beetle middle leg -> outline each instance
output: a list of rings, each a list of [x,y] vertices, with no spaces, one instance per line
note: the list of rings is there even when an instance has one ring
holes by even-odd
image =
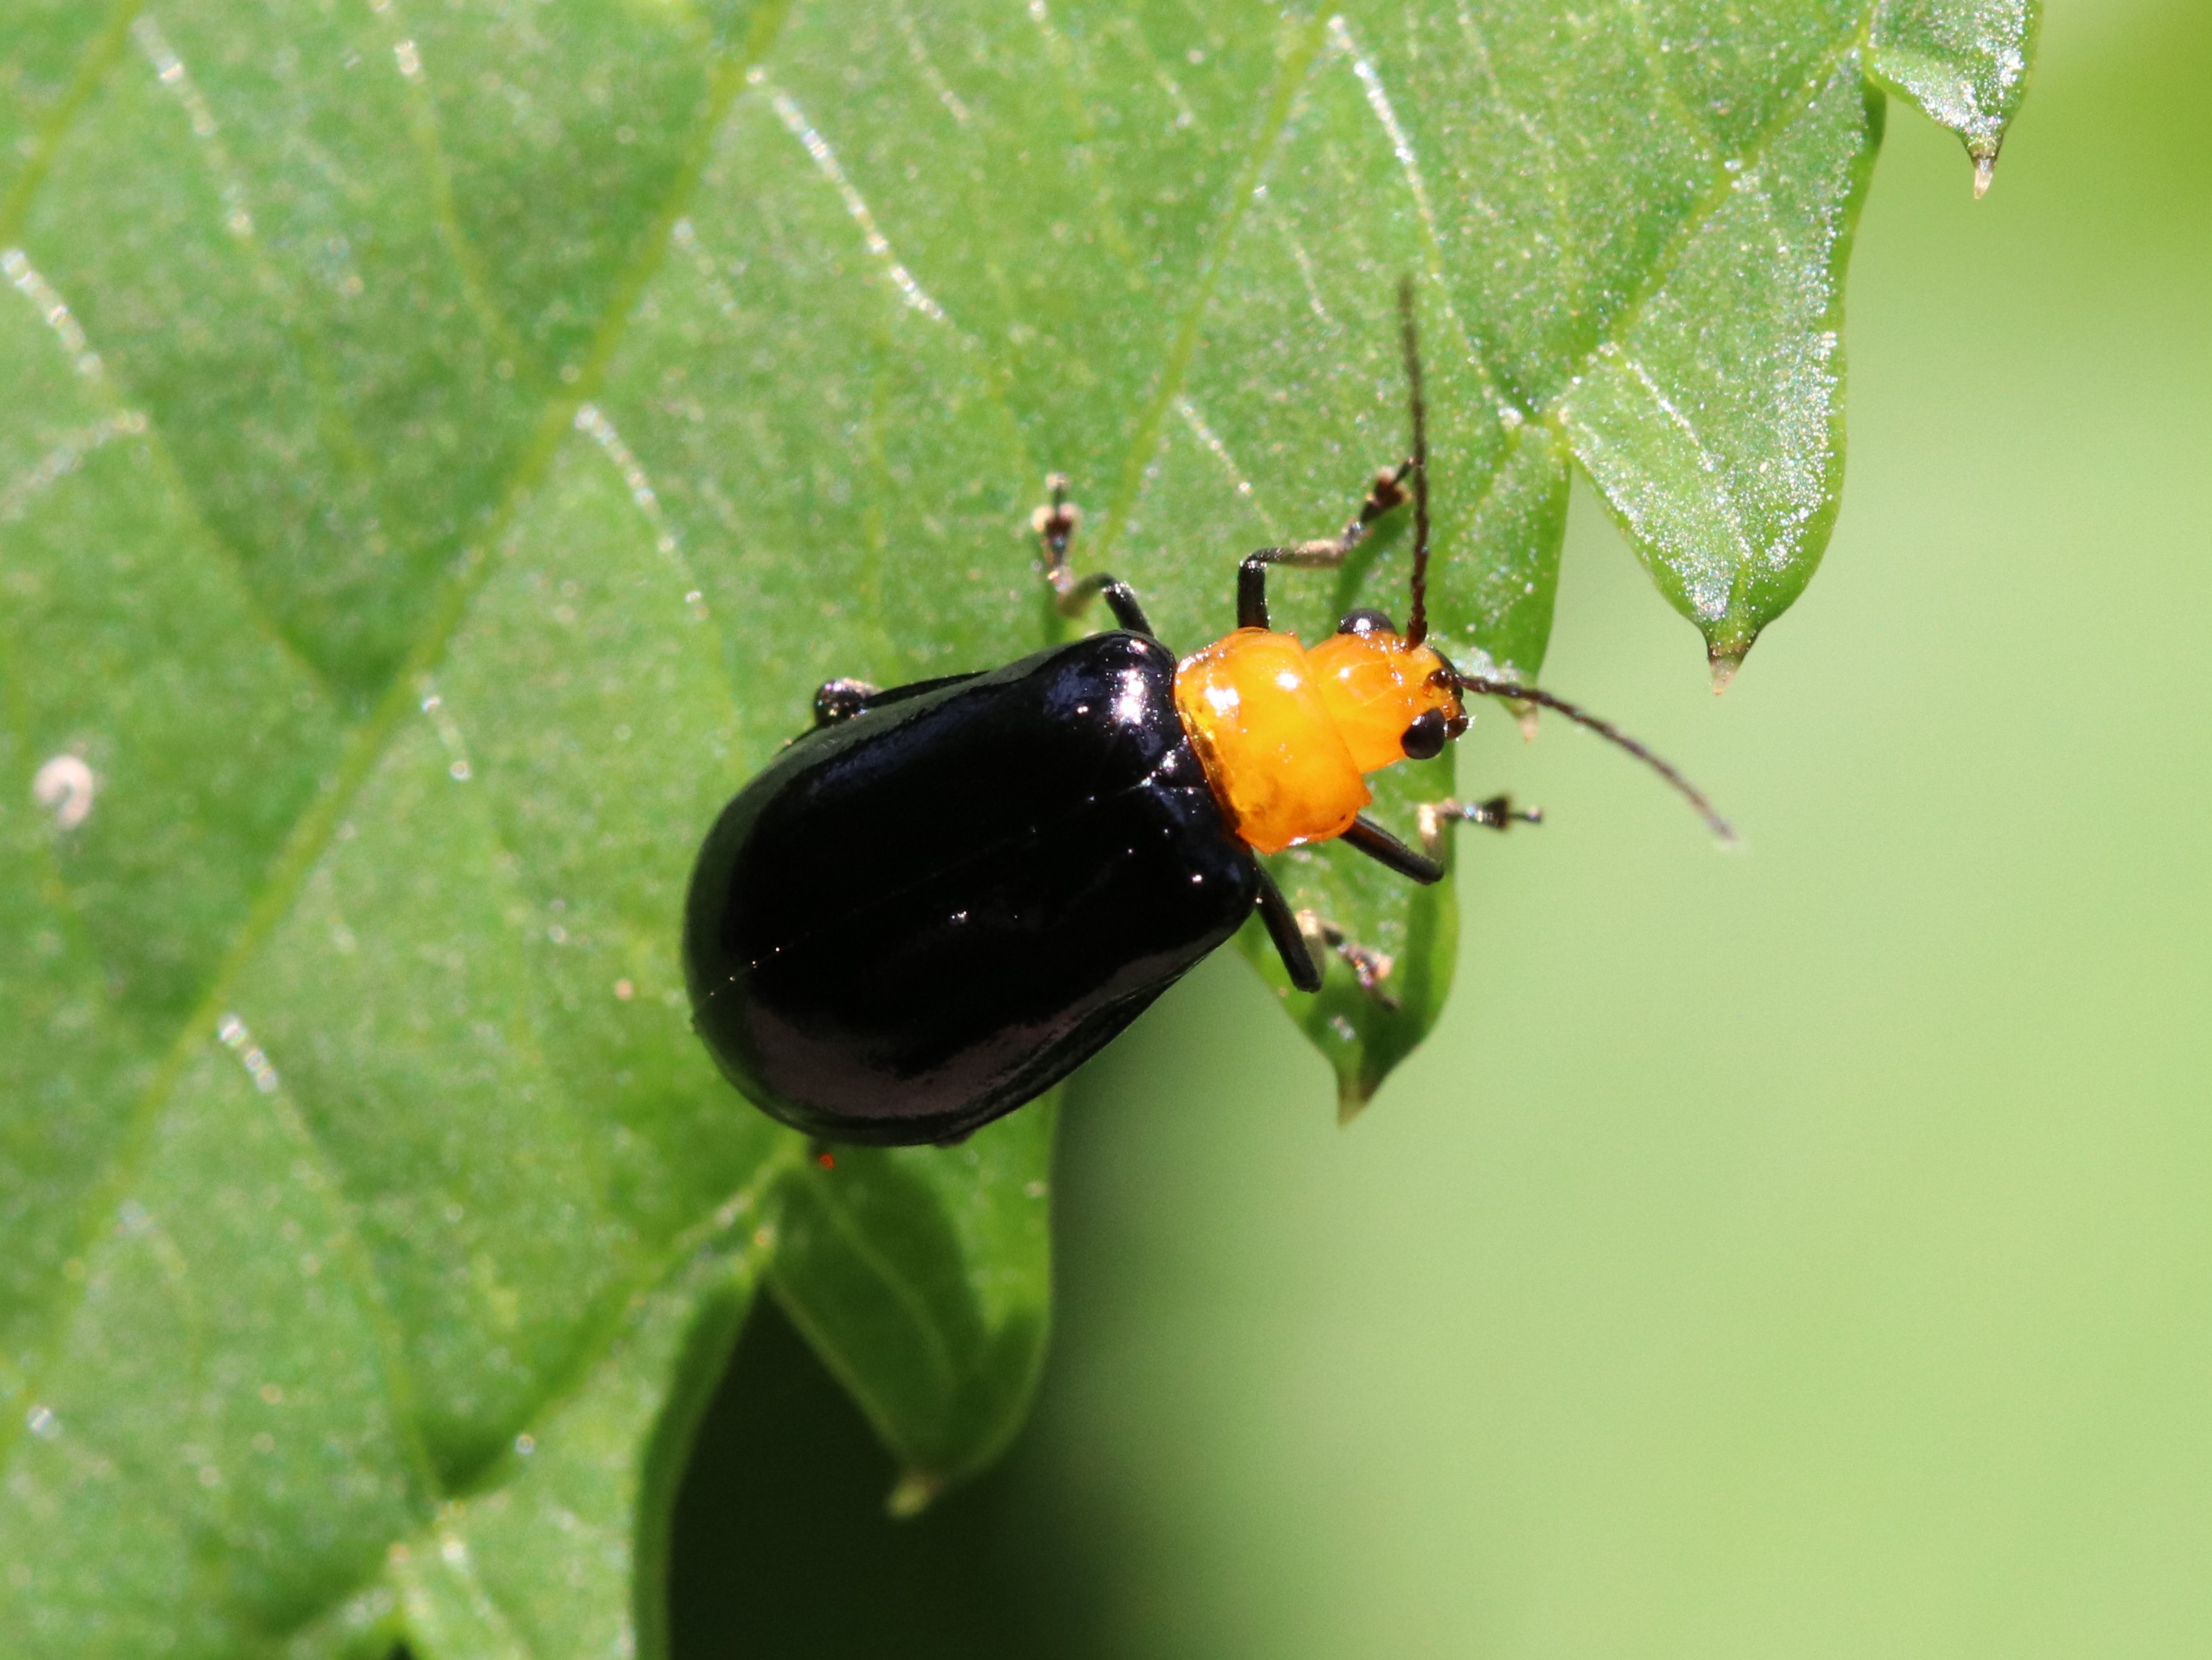
[[[1544,819],[1540,807],[1516,809],[1509,795],[1502,794],[1479,803],[1466,803],[1452,799],[1421,804],[1417,810],[1417,824],[1422,848],[1431,860],[1441,865],[1445,853],[1444,835],[1451,824],[1462,822],[1503,833],[1516,823],[1540,824]]]
[[[1270,626],[1266,594],[1266,575],[1268,566],[1279,564],[1296,569],[1333,569],[1340,565],[1380,518],[1408,499],[1404,483],[1415,464],[1410,458],[1395,467],[1378,469],[1358,509],[1336,537],[1257,550],[1247,556],[1239,566],[1237,593],[1238,627],[1266,629]]]
[[[1070,482],[1066,475],[1054,471],[1046,478],[1050,500],[1033,514],[1030,526],[1043,544],[1047,561],[1043,575],[1055,596],[1055,609],[1061,617],[1076,618],[1093,598],[1102,598],[1118,623],[1124,629],[1157,638],[1133,590],[1108,573],[1096,572],[1078,578],[1069,562],[1069,545],[1081,519],[1081,509],[1067,499]]]
[[[813,702],[814,721],[817,727],[830,726],[853,718],[866,709],[870,700],[880,695],[881,689],[870,683],[854,678],[842,678],[824,683],[817,690]]]
[[[972,672],[922,680],[886,689],[860,679],[841,678],[826,682],[817,688],[813,702],[814,723],[817,729],[845,722],[862,714],[947,686],[979,678],[978,673]]]
[[[1425,824],[1424,840],[1428,848],[1426,855],[1412,848],[1370,817],[1361,813],[1340,838],[1355,850],[1418,884],[1427,885],[1441,881],[1446,872],[1440,848],[1440,833],[1432,840]]]

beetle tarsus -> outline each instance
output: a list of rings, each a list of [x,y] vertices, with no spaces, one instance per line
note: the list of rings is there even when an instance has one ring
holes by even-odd
[[[1079,617],[1094,598],[1103,599],[1121,629],[1157,638],[1134,590],[1109,574],[1098,571],[1078,578],[1068,560],[1072,538],[1081,520],[1081,508],[1066,499],[1071,483],[1065,473],[1048,474],[1048,503],[1036,509],[1031,519],[1032,530],[1040,538],[1046,556],[1043,575],[1055,595],[1054,606],[1058,615],[1070,619]]]
[[[1422,804],[1417,810],[1417,823],[1423,848],[1431,860],[1442,862],[1445,854],[1444,835],[1450,824],[1464,823],[1504,833],[1516,823],[1540,824],[1544,818],[1540,806],[1516,810],[1509,794],[1502,794],[1479,803],[1465,803],[1451,799]]]
[[[1071,482],[1066,474],[1055,472],[1047,475],[1046,484],[1049,497],[1048,504],[1036,508],[1031,518],[1032,529],[1044,543],[1050,566],[1057,569],[1065,567],[1070,541],[1082,518],[1081,508],[1067,500]]]
[[[1063,617],[1078,617],[1093,598],[1103,599],[1119,625],[1127,631],[1157,637],[1135,593],[1128,586],[1107,573],[1093,573],[1077,579],[1060,567],[1048,569],[1047,575],[1055,592],[1055,609]]]
[[[1240,563],[1237,587],[1238,627],[1265,629],[1270,627],[1265,576],[1269,565],[1282,565],[1297,569],[1333,569],[1340,565],[1364,538],[1374,523],[1408,498],[1402,485],[1415,465],[1411,458],[1395,466],[1378,469],[1359,509],[1336,537],[1255,550]]]
[[[1310,950],[1317,956],[1324,952],[1334,953],[1350,967],[1361,990],[1388,1012],[1395,1012],[1401,1005],[1382,987],[1393,971],[1395,961],[1389,954],[1360,945],[1350,939],[1340,927],[1309,909],[1297,912],[1297,921]]]
[[[1360,540],[1376,520],[1409,499],[1403,483],[1415,466],[1412,457],[1395,466],[1379,469],[1358,513],[1346,526],[1340,538],[1348,548]]]

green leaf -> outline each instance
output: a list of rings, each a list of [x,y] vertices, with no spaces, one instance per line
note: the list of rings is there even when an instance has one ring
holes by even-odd
[[[1463,666],[1536,677],[1548,638],[1570,465],[1592,476],[1660,587],[1730,665],[1810,576],[1838,489],[1841,262],[1880,125],[1869,74],[1955,126],[1985,163],[2018,97],[2033,15],[1966,1],[1788,0],[1741,17],[1712,4],[1366,8],[1318,15],[1254,6],[598,4],[70,7],[32,0],[0,29],[0,1623],[26,1655],[368,1651],[398,1636],[422,1657],[653,1646],[659,1536],[690,1414],[763,1274],[908,1468],[907,1502],[988,1461],[1020,1421],[1045,1333],[1050,1112],[1034,1109],[960,1148],[841,1156],[825,1170],[715,1078],[686,1027],[674,921],[696,835],[839,673],[889,682],[1002,660],[1055,635],[1026,524],[1048,470],[1069,471],[1088,514],[1077,556],[1135,581],[1167,639],[1188,648],[1226,629],[1238,554],[1335,529],[1407,437],[1393,289],[1419,277],[1436,462],[1437,639]],[[1278,861],[1291,898],[1394,964],[1370,996],[1345,967],[1294,1011],[1361,1101],[1437,1017],[1458,926],[1449,886],[1419,893],[1331,848]],[[1395,523],[1341,573],[1278,581],[1283,621],[1311,635],[1352,602],[1402,611],[1408,537]],[[1443,762],[1385,781],[1380,810],[1407,833]]]
[[[910,1514],[994,1458],[1020,1426],[1042,1364],[1049,1309],[1048,1168],[1057,1096],[979,1131],[957,1148],[826,1149],[783,1178],[773,1283],[786,1310],[904,1467],[889,1504],[893,1514]]]

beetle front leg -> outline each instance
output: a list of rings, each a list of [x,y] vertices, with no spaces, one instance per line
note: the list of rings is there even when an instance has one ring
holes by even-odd
[[[1414,464],[1410,459],[1395,467],[1378,470],[1359,508],[1335,538],[1259,550],[1249,556],[1240,563],[1237,591],[1238,627],[1266,629],[1270,626],[1265,586],[1267,567],[1278,564],[1297,569],[1333,569],[1340,565],[1377,520],[1407,499],[1402,484]]]

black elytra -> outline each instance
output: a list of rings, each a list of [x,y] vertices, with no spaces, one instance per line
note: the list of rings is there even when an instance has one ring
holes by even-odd
[[[903,1145],[955,1140],[1036,1097],[1110,1040],[1182,974],[1237,932],[1267,886],[1254,854],[1230,832],[1173,701],[1176,657],[1148,635],[1117,630],[1038,653],[998,670],[848,699],[835,718],[791,743],[727,805],[705,840],[687,901],[684,957],[697,1031],[729,1081],[774,1117],[828,1140]]]

